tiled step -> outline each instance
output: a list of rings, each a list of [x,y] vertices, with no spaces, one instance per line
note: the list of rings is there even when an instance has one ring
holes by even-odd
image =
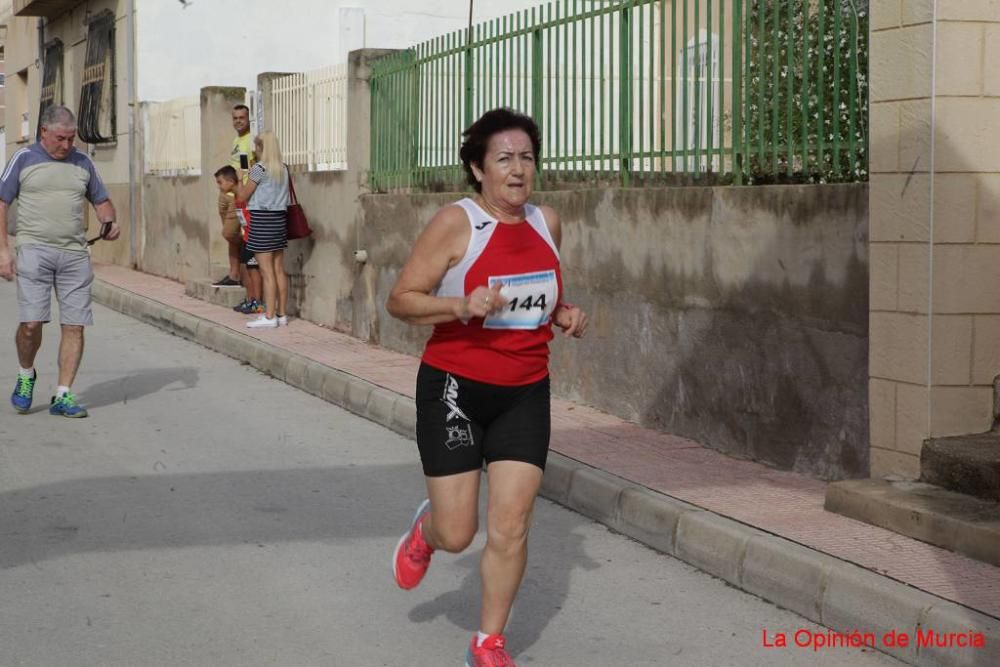
[[[185,283],[185,293],[189,296],[217,305],[231,308],[242,302],[246,294],[245,289],[241,286],[220,287],[212,285],[210,280],[189,281]]]
[[[954,492],[927,483],[902,481],[893,482],[875,479],[834,482],[827,487],[825,509],[978,559],[1000,567],[1000,503]]]

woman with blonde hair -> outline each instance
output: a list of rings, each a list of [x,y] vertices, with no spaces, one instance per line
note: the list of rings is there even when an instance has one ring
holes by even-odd
[[[250,216],[249,236],[246,245],[247,249],[255,254],[262,278],[265,313],[246,324],[250,328],[273,328],[287,324],[286,308],[288,289],[288,278],[284,268],[284,251],[287,246],[287,208],[289,200],[289,177],[287,168],[283,163],[280,147],[276,137],[272,132],[263,132],[254,139],[254,149],[256,163],[249,172],[247,182],[239,187],[237,198],[247,203]]]

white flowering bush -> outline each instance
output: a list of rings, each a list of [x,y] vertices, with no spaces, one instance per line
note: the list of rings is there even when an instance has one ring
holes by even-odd
[[[868,0],[750,0],[744,37],[749,57],[744,74],[744,172],[749,183],[814,183],[866,181],[868,177]],[[836,30],[838,11],[841,30]]]

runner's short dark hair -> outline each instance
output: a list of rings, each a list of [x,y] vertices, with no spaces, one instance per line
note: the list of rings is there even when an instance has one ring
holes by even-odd
[[[460,154],[467,181],[477,192],[481,192],[482,186],[477,180],[472,170],[473,164],[482,169],[490,138],[495,134],[512,129],[522,129],[531,139],[536,166],[539,160],[541,144],[539,127],[531,117],[504,106],[488,111],[463,132],[464,141],[460,149]]]
[[[247,111],[247,112],[249,116],[249,111],[250,111],[248,106],[244,104],[238,104],[233,107],[233,111],[243,110]]]

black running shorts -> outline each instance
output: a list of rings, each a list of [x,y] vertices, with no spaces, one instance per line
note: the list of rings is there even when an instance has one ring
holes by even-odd
[[[417,422],[416,426],[417,442],[425,475],[434,477],[451,475],[481,469],[484,463],[502,460],[521,461],[535,465],[544,470],[550,440],[550,385],[549,378],[524,386],[505,386],[483,383],[456,376],[422,363],[418,372],[416,391]]]
[[[258,269],[259,266],[254,253],[247,248],[245,243],[241,244],[240,259],[240,263],[246,265],[248,269]]]

